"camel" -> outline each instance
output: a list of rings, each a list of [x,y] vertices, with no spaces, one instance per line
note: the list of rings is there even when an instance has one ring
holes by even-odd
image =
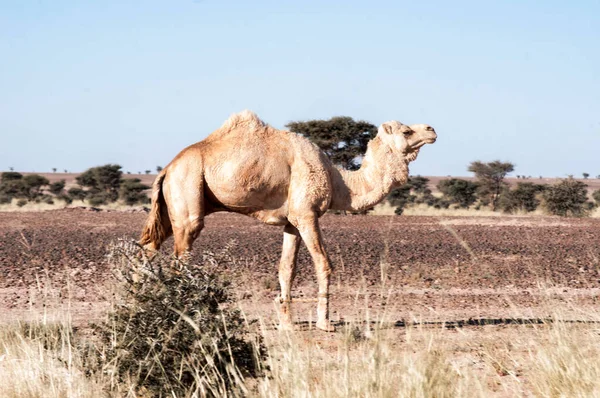
[[[174,252],[177,259],[187,253],[203,228],[205,216],[218,211],[235,212],[253,217],[269,225],[284,226],[283,246],[279,267],[280,297],[280,328],[292,329],[291,288],[294,277],[300,240],[304,242],[315,265],[318,284],[316,328],[327,331],[336,330],[329,320],[329,292],[331,265],[324,246],[318,220],[328,210],[362,211],[382,201],[392,189],[406,183],[409,171],[408,164],[415,160],[422,146],[435,142],[437,136],[433,128],[425,124],[407,125],[392,120],[379,126],[377,136],[370,141],[359,171],[349,171],[337,168],[319,148],[303,136],[271,127],[249,110],[230,116],[224,124],[205,139],[182,150],[158,175],[153,185],[151,209],[139,243],[147,250],[156,251],[169,235],[174,235]]]

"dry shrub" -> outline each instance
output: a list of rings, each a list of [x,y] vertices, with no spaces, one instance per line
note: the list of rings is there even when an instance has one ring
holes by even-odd
[[[112,247],[110,258],[117,268],[119,283],[117,303],[105,322],[95,327],[105,350],[98,365],[116,377],[115,389],[119,390],[119,383],[143,395],[156,396],[222,396],[228,394],[239,395],[245,393],[243,378],[260,374],[262,351],[260,337],[250,333],[249,323],[243,318],[239,310],[231,308],[227,284],[204,270],[201,266],[183,261],[174,262],[158,254],[152,259],[139,257],[140,249],[136,244],[123,241]]]

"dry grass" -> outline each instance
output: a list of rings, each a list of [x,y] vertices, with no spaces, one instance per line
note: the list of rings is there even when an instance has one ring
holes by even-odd
[[[0,331],[0,385],[0,396],[7,398],[44,397],[103,397],[102,386],[104,382],[101,375],[86,375],[83,363],[84,349],[75,346],[72,339],[72,330],[70,322],[66,321],[55,323],[47,323],[40,321],[24,324],[3,325]]]
[[[588,322],[575,322],[564,316],[558,306],[548,302],[552,320],[537,324],[483,326],[452,329],[442,326],[409,326],[405,328],[394,328],[382,320],[347,324],[333,335],[314,330],[283,332],[264,327],[262,332],[268,347],[267,374],[260,379],[238,380],[244,395],[260,397],[434,397],[532,396],[555,397],[600,397],[600,318],[599,314],[580,311],[578,319]],[[115,380],[110,374],[102,373],[87,374],[85,364],[87,348],[75,339],[67,311],[61,320],[45,321],[41,318],[28,324],[4,325],[0,332],[0,380],[9,380],[0,384],[0,397],[86,397],[109,396],[117,382],[120,396],[140,396],[130,390],[126,380]],[[578,308],[568,308],[568,314],[577,314]]]

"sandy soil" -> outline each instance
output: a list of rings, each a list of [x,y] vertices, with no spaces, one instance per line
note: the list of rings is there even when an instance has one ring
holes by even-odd
[[[463,321],[471,318],[495,320],[507,317],[545,317],[549,297],[582,307],[597,305],[600,288],[600,219],[445,217],[411,217],[345,216],[325,215],[321,223],[329,253],[335,269],[332,280],[332,318],[339,322],[383,316],[393,324],[414,319],[430,321]],[[87,211],[79,208],[37,213],[0,213],[0,318],[20,318],[32,307],[50,305],[46,298],[42,304],[40,297],[51,289],[56,299],[54,305],[68,302],[77,321],[85,321],[99,317],[107,304],[112,268],[106,257],[108,244],[120,238],[136,239],[146,219],[145,212]],[[205,251],[217,253],[224,259],[219,271],[233,279],[240,305],[249,313],[274,318],[273,299],[278,295],[277,268],[282,236],[281,228],[268,226],[246,217],[224,213],[208,216],[205,230],[195,245],[193,260],[201,263]],[[294,296],[305,300],[316,297],[315,277],[307,251],[301,247]],[[296,304],[298,323],[314,319],[314,302]],[[167,254],[172,248],[172,239],[162,248]],[[228,254],[221,254],[224,246],[229,246]]]

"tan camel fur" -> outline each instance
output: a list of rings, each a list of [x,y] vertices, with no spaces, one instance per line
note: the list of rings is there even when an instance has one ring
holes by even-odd
[[[270,225],[284,226],[283,248],[279,268],[279,277],[281,288],[281,328],[292,328],[291,291],[300,239],[304,242],[314,262],[318,283],[317,328],[328,331],[334,330],[329,320],[329,289],[331,266],[324,247],[318,220],[328,209],[359,211],[373,206],[383,200],[391,190],[405,183],[408,177],[408,164],[416,158],[421,147],[436,140],[436,133],[432,127],[422,124],[408,126],[396,121],[386,122],[379,127],[377,135],[369,144],[360,169],[352,172],[336,168],[322,151],[307,139],[297,134],[278,130],[266,124],[250,111],[244,111],[230,117],[223,125],[204,140],[185,148],[160,172],[153,185],[152,206],[140,243],[150,250],[158,250],[163,241],[173,234],[175,255],[179,257],[188,252],[204,225],[204,218],[209,214],[219,211],[235,212],[251,216]]]

